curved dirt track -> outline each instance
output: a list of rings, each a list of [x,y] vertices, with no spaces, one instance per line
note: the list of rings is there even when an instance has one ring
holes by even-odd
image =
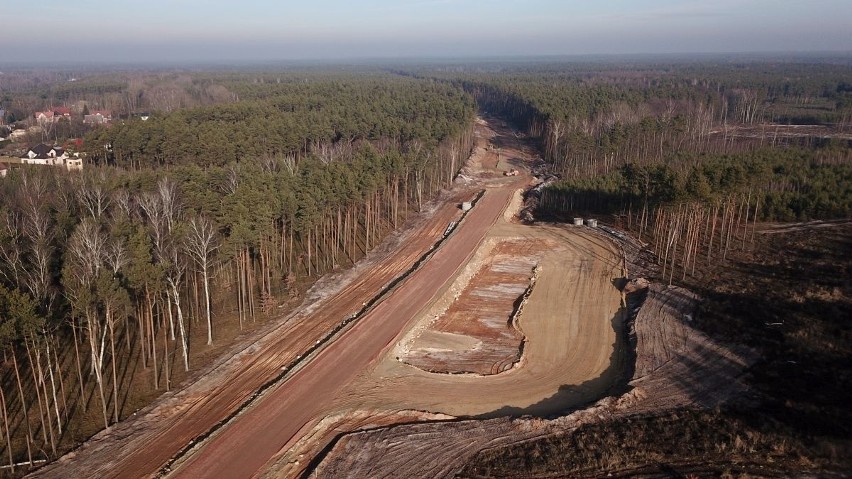
[[[718,343],[691,326],[690,315],[694,313],[699,298],[688,290],[653,283],[644,293],[637,293],[626,301],[635,313],[630,335],[635,339],[635,368],[625,394],[602,398],[594,404],[565,416],[549,420],[534,418],[500,418],[487,420],[435,421],[371,429],[342,435],[312,471],[312,477],[457,477],[474,456],[482,451],[499,455],[500,451],[520,447],[528,441],[568,434],[582,425],[623,418],[637,414],[657,414],[662,411],[687,407],[715,408],[731,399],[746,394],[748,387],[744,380],[745,370],[757,360],[756,352],[741,346],[731,347]],[[627,261],[630,268],[637,266],[635,258]]]
[[[613,284],[614,279],[621,277],[620,259],[615,246],[582,228],[568,230],[556,227],[512,225],[506,224],[495,229],[494,235],[532,241],[544,239],[552,246],[539,263],[538,279],[519,320],[519,325],[526,338],[521,362],[515,368],[497,375],[453,375],[432,373],[398,362],[392,353],[336,402],[340,409],[382,408],[422,410],[456,416],[543,415],[558,413],[570,407],[595,400],[610,388],[621,369],[623,360],[620,342],[621,294]],[[428,314],[420,319],[428,321]]]

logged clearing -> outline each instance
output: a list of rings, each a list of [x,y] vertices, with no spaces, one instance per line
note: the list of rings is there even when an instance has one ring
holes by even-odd
[[[454,473],[477,451],[544,435],[597,418],[684,404],[716,405],[739,387],[737,376],[749,359],[747,352],[730,352],[689,327],[688,316],[697,299],[688,292],[653,285],[626,298],[620,289],[635,261],[624,258],[631,246],[585,226],[526,225],[515,220],[523,203],[520,191],[532,183],[525,168],[536,156],[502,121],[478,121],[476,149],[442,204],[387,242],[349,272],[322,279],[299,311],[259,333],[234,354],[213,366],[205,376],[168,395],[132,419],[101,433],[75,452],[38,472],[42,477],[99,476],[111,477],[150,476],[170,463],[176,477],[296,476],[310,469],[323,477],[440,476]],[[610,394],[630,374],[632,341],[638,358],[629,393],[599,401],[591,408],[554,420],[508,419],[528,415],[551,418]],[[646,293],[648,298],[636,317],[633,330],[625,331],[626,319]],[[473,209],[464,215],[458,205],[478,197]],[[461,417],[496,418],[471,421],[454,421]],[[523,170],[519,176],[502,174],[513,169]],[[381,428],[388,425],[414,422],[419,424]]]

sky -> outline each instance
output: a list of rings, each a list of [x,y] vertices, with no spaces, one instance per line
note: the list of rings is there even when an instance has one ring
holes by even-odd
[[[0,62],[179,62],[372,59],[415,58],[516,57],[568,55],[769,52],[852,51],[852,0],[520,0],[157,0],[0,0],[0,36],[6,40],[0,52]]]

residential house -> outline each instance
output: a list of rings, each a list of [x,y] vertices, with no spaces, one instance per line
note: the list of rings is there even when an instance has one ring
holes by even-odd
[[[58,121],[59,119],[64,118],[70,119],[72,112],[70,108],[66,107],[54,107],[47,110],[34,113],[34,117],[39,124],[54,123]]]
[[[10,166],[5,163],[0,163],[0,178],[6,177],[8,173]]]
[[[67,170],[72,171],[83,171],[83,160],[79,156],[79,154],[75,154],[75,156],[70,157],[65,160],[65,166]]]
[[[68,156],[64,149],[60,147],[52,147],[42,143],[35,146],[27,151],[25,156],[21,158],[22,164],[39,165],[64,166]]]
[[[43,111],[34,113],[34,116],[38,124],[42,125],[48,123],[52,123],[56,121],[55,114],[51,109],[47,111]]]
[[[91,113],[84,116],[83,122],[87,124],[105,124],[112,120],[111,112],[107,111],[95,111]]]

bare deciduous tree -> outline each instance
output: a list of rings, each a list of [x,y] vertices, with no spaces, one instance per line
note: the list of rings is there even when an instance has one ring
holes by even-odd
[[[211,256],[218,248],[215,231],[212,224],[207,218],[203,217],[192,217],[189,221],[189,227],[187,236],[185,240],[186,249],[202,273],[205,301],[205,313],[207,325],[207,345],[212,344],[212,326],[211,307],[209,286],[210,280],[209,275]]]

